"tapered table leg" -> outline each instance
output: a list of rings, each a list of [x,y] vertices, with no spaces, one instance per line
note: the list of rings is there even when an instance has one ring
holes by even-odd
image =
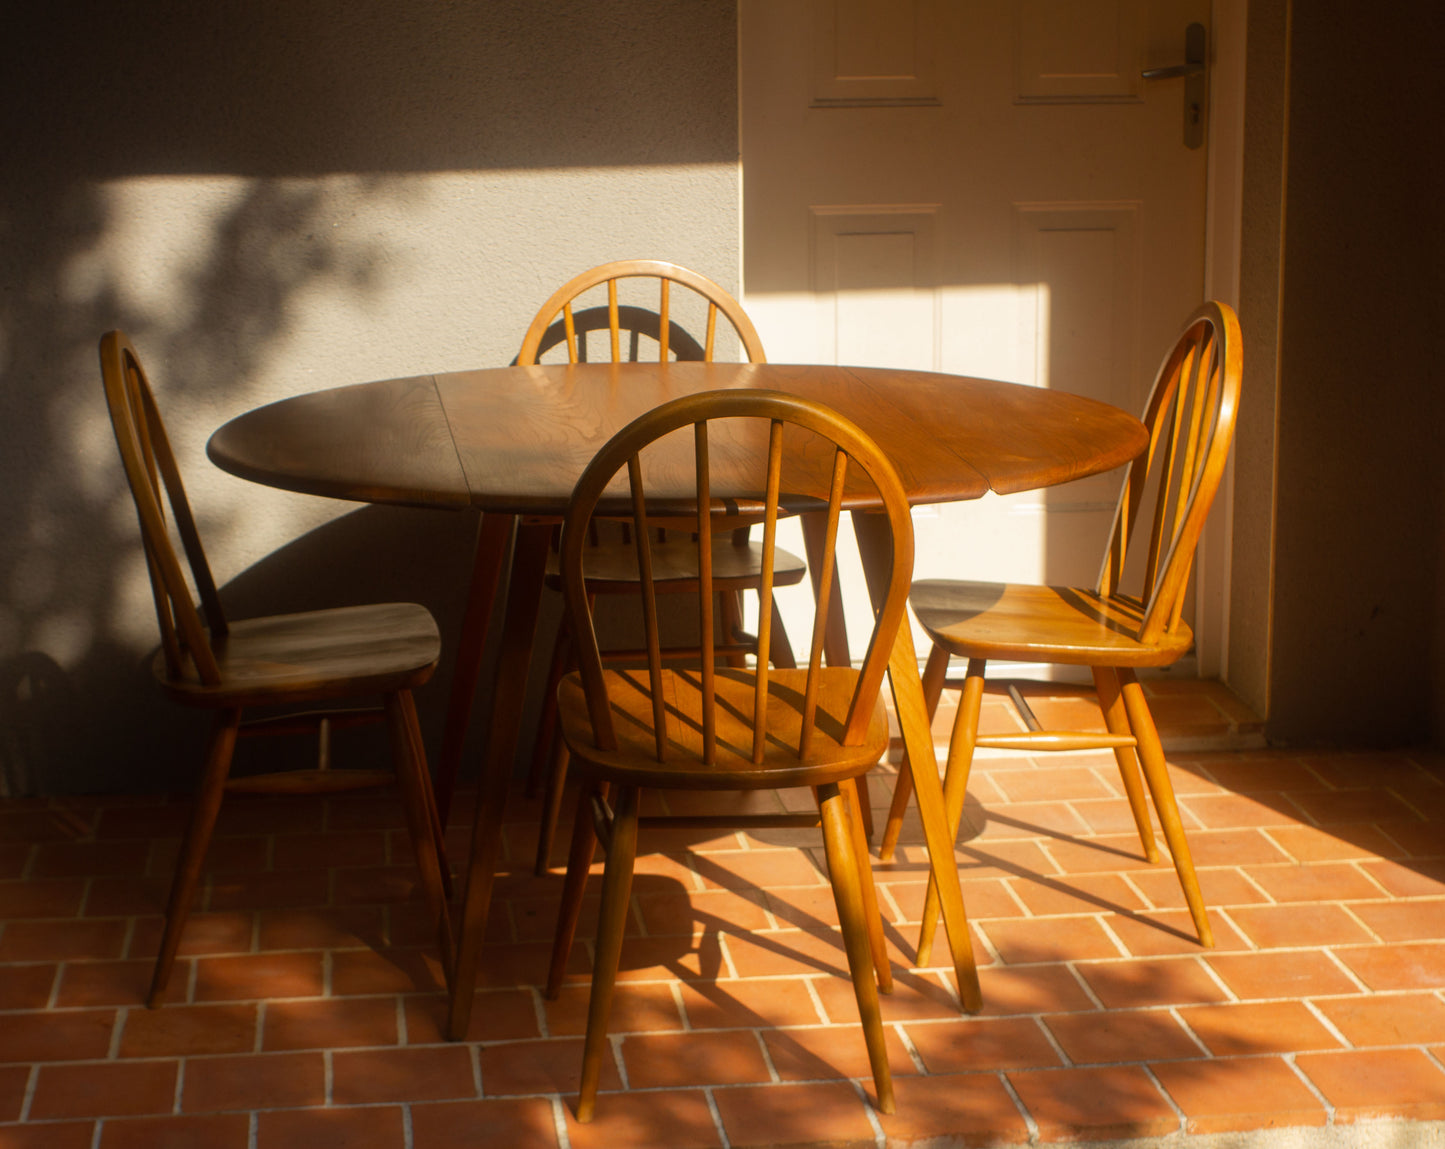
[[[511,545],[516,521],[514,516],[484,512],[479,523],[471,578],[454,669],[434,787],[438,819],[444,833],[450,811],[496,594]]]
[[[486,756],[483,760],[467,871],[448,1028],[453,1040],[464,1038],[468,1026],[482,942],[484,938],[501,839],[506,800],[511,781],[531,651],[536,628],[551,528],[549,524],[525,524],[516,529],[510,575],[505,600],[506,613],[495,678]]]
[[[904,745],[912,767],[914,790],[927,844],[933,880],[938,890],[960,1000],[965,1010],[977,1013],[983,1003],[942,791],[911,629],[906,618],[899,628],[889,663],[889,679]],[[885,591],[890,571],[892,548],[885,516],[854,512],[853,523],[865,573],[875,608]]]

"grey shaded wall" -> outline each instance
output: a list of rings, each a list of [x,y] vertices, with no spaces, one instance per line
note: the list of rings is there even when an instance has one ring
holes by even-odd
[[[1445,189],[1434,95],[1436,64],[1445,18],[1437,7],[1415,4],[1362,7],[1335,0],[1296,4],[1259,0],[1251,4],[1250,125],[1247,200],[1259,213],[1246,218],[1244,314],[1250,411],[1242,414],[1236,524],[1236,628],[1260,624],[1259,592],[1268,587],[1271,627],[1266,667],[1257,659],[1230,676],[1257,703],[1262,668],[1267,677],[1268,735],[1283,742],[1388,745],[1445,742],[1445,415],[1438,342],[1445,320],[1445,223],[1439,207]],[[1247,543],[1273,513],[1272,584],[1259,553]],[[1287,147],[1275,120],[1287,104]],[[1278,421],[1272,429],[1265,417],[1272,402]]]
[[[208,433],[234,414],[285,395],[372,378],[507,363],[536,307],[570,274],[608,259],[645,256],[691,265],[737,291],[740,263],[735,6],[715,0],[629,0],[619,4],[352,0],[280,5],[221,2],[29,5],[7,14],[0,50],[0,485],[0,793],[188,788],[204,726],[165,704],[144,665],[156,635],[134,522],[101,397],[94,347],[103,330],[121,325],[135,338],[156,385],[224,594],[237,615],[386,597],[422,601],[455,633],[475,516],[350,506],[266,490],[219,473],[203,456]],[[449,675],[449,646],[440,675],[419,700],[433,750]]]

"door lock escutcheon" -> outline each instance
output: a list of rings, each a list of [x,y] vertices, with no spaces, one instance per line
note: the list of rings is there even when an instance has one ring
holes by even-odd
[[[1184,78],[1183,138],[1185,146],[1191,149],[1198,149],[1204,144],[1204,112],[1207,93],[1207,31],[1202,23],[1192,23],[1187,26],[1185,36],[1185,62],[1181,64],[1145,69],[1141,73],[1143,80],[1152,81]]]

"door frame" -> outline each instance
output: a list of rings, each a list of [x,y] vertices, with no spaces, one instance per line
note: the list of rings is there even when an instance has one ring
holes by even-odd
[[[1238,309],[1241,257],[1247,0],[1211,0],[1211,38],[1205,240],[1205,298],[1218,299]],[[1232,454],[1196,554],[1196,600],[1194,624],[1198,677],[1228,680],[1229,652],[1230,579],[1234,494],[1234,467]]]

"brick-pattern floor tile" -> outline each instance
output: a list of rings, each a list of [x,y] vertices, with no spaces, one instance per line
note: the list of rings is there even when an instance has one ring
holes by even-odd
[[[1353,904],[1348,907],[1381,941],[1392,942],[1445,940],[1445,898],[1427,900],[1419,899],[1406,902]]]
[[[1080,963],[1075,968],[1106,1009],[1123,1009],[1156,1006],[1209,1003],[1227,1000],[1227,993],[1210,974],[1198,958],[1131,959],[1120,961]]]
[[[1186,1131],[1193,1134],[1220,1134],[1278,1127],[1316,1126],[1325,1124],[1329,1115],[1316,1097],[1282,1059],[1271,1056],[1163,1063],[1150,1068],[1186,1116]]]
[[[1320,1000],[1314,1004],[1345,1037],[1352,1045],[1364,1047],[1424,1044],[1445,1041],[1445,1003],[1437,995],[1409,993],[1403,994]]]
[[[625,1064],[630,1084],[638,1088],[676,1088],[714,1083],[735,1084],[767,1081],[771,1077],[759,1042],[753,1031],[723,1031],[629,1036],[621,1041],[621,1056]]]
[[[1378,886],[1360,869],[1349,863],[1317,863],[1319,864],[1245,867],[1245,873],[1274,900],[1280,902],[1311,901],[1340,901],[1378,897]]]
[[[120,1047],[121,1057],[156,1057],[247,1052],[254,1047],[259,1008],[253,1003],[231,1005],[197,1006],[168,1006],[157,1010],[135,1009],[127,1011]]]
[[[1290,905],[1237,907],[1231,911],[1231,917],[1255,945],[1262,949],[1366,943],[1374,940],[1366,929],[1341,906],[1331,904],[1303,903]]]
[[[39,918],[65,918],[77,915],[87,886],[83,879],[71,878],[45,878],[21,880],[0,881],[0,919]]]
[[[339,908],[309,907],[304,909],[263,909],[260,915],[258,948],[264,950],[383,948],[385,912],[379,907],[351,907]]]
[[[615,1147],[648,1145],[667,1146],[671,1149],[708,1149],[723,1144],[705,1096],[701,1091],[668,1090],[634,1094],[606,1094],[599,1097],[593,1121],[585,1125],[577,1123],[571,1109],[566,1108],[566,1125],[569,1144],[575,1149],[611,1149]]]
[[[861,1026],[847,1025],[762,1030],[761,1035],[770,1061],[780,1081],[796,1081],[847,1078],[871,1080],[872,1071]],[[916,1072],[913,1062],[895,1027],[886,1026],[884,1030],[885,1046],[891,1072],[895,1077]]]
[[[136,1006],[146,1003],[154,968],[152,958],[125,961],[89,962],[71,962],[64,966],[55,1002],[57,1007],[106,1006]],[[190,979],[190,961],[178,960],[163,996],[165,1003],[183,1002],[186,998]]]
[[[333,1103],[340,1105],[471,1098],[476,1096],[471,1059],[466,1045],[454,1045],[378,1050],[338,1051],[333,1054]]]
[[[475,995],[466,1041],[514,1041],[542,1037],[532,992],[528,989],[481,990]],[[449,1003],[446,994],[410,995],[404,1001],[408,1045],[433,1044],[448,1040],[445,1032]]]
[[[191,1149],[203,1145],[208,1149],[248,1149],[251,1118],[245,1114],[217,1114],[203,1116],[181,1115],[158,1117],[140,1117],[106,1121],[99,1149]]]
[[[331,992],[339,996],[387,994],[434,991],[445,989],[445,977],[439,953],[420,949],[363,949],[333,953],[332,958]]]
[[[1167,1010],[1131,1010],[1098,1015],[1079,1013],[1047,1018],[1046,1024],[1070,1060],[1079,1065],[1150,1061],[1197,1057],[1201,1051],[1196,1043]]]
[[[104,1058],[109,1050],[117,1014],[112,1010],[85,1010],[50,1013],[23,1013],[7,1016],[0,1020],[0,1063],[71,1060],[90,1060]]]
[[[575,1094],[580,1082],[583,1042],[580,1038],[505,1043],[481,1047],[479,1056],[484,1096],[510,1096],[546,1093]],[[600,1088],[614,1090],[620,1088],[621,1083],[610,1047],[605,1053]]]
[[[262,1048],[269,1051],[325,1048],[394,1045],[398,1041],[397,1008],[394,997],[338,999],[298,1002],[277,1002],[269,1004],[264,1024]]]
[[[622,984],[615,988],[608,1026],[609,1034],[680,1030],[684,1026],[669,984]],[[563,987],[556,999],[544,1001],[547,1031],[553,1036],[583,1035],[586,1030],[590,985],[578,984]],[[707,1028],[706,1023],[693,1020],[694,1027]]]
[[[52,1122],[38,1122],[0,1127],[0,1145],[7,1149],[93,1149],[95,1133],[95,1121],[56,1121]]]
[[[719,1090],[714,1096],[729,1142],[736,1148],[820,1143],[845,1149],[871,1149],[876,1141],[862,1102],[847,1083],[815,1083]]]
[[[558,1144],[552,1103],[545,1099],[493,1099],[435,1104],[420,1104],[412,1106],[413,1149],[454,1149],[458,1146],[523,1146],[549,1149]],[[628,1144],[627,1138],[619,1138],[614,1144]]]
[[[319,1106],[326,1100],[326,1073],[323,1053],[317,1052],[265,1054],[243,1056],[195,1058],[187,1062],[183,1088],[182,1109],[191,1112]]]
[[[896,1113],[876,1115],[891,1145],[962,1143],[966,1145],[1016,1144],[1027,1142],[1028,1132],[1025,1120],[1000,1080],[994,1074],[969,1074],[958,1076],[943,1075],[895,1078]]]
[[[0,937],[0,962],[35,962],[116,958],[120,957],[126,934],[126,922],[116,920],[89,921],[85,920],[43,919],[9,921]]]
[[[30,1110],[31,1120],[78,1117],[124,1116],[167,1113],[172,1109],[178,1065],[176,1061],[138,1061],[73,1065],[62,1064],[48,1065],[41,1069]]]
[[[247,1000],[260,998],[313,997],[322,992],[323,961],[319,953],[281,953],[198,959],[195,994],[197,1001]]]
[[[1162,1136],[1179,1129],[1179,1118],[1141,1066],[1129,1066],[1012,1072],[1006,1075],[1038,1127],[1040,1138],[1044,1141]]]
[[[1232,1056],[1265,1053],[1280,1053],[1338,1048],[1340,1043],[1301,1002],[1249,1002],[1185,1008],[1178,1010],[1179,1017],[1203,1041],[1209,1052],[1217,1056]]]
[[[58,965],[54,963],[36,963],[32,964],[13,964],[6,967],[0,979],[0,1010],[43,1009],[49,1000],[56,981]]]
[[[1072,917],[1006,920],[984,923],[981,927],[1005,962],[1012,965],[1098,958],[1112,958],[1122,956],[1118,946],[1097,920],[1091,917]]]
[[[1207,956],[1207,963],[1232,991],[1241,998],[1264,999],[1358,993],[1357,984],[1326,954],[1308,951],[1276,953],[1219,954]]]
[[[1042,1068],[1062,1065],[1063,1061],[1038,1023],[1030,1018],[979,1018],[956,1021],[912,1024],[906,1026],[908,1036],[930,1074],[952,1074],[1007,1069]]]
[[[1380,991],[1436,988],[1445,987],[1445,943],[1424,943],[1418,944],[1340,948],[1336,954],[1370,989]]]
[[[1320,1090],[1334,1108],[1337,1123],[1393,1116],[1422,1120],[1445,1119],[1445,1071],[1422,1051],[1414,1049],[1391,1050],[1379,1049],[1299,1055],[1295,1063]]]
[[[256,1149],[316,1149],[320,1146],[344,1146],[348,1149],[404,1149],[405,1135],[402,1110],[395,1106],[365,1106],[367,1107],[275,1110],[258,1114]]]
[[[0,1123],[16,1121],[19,1119],[30,1076],[29,1066],[2,1066],[0,1070]]]

